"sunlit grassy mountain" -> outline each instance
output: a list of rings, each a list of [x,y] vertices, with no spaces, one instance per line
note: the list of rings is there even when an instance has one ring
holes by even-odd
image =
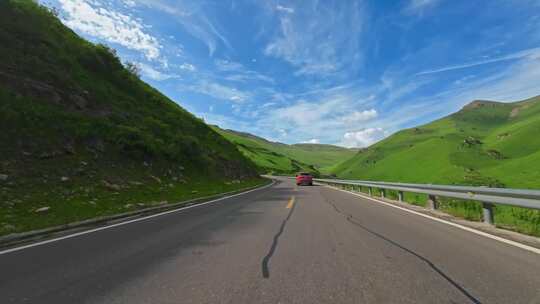
[[[236,147],[200,120],[139,79],[134,71],[127,70],[111,49],[85,41],[61,23],[54,14],[30,0],[0,0],[0,171],[0,234],[48,226],[95,216],[131,210],[154,204],[177,201],[192,197],[232,189],[257,182],[256,166],[238,151]]]
[[[332,172],[341,178],[421,183],[447,184],[540,189],[540,97],[534,97],[520,102],[506,103],[477,100],[467,105],[454,114],[419,127],[403,130],[359,152],[352,158],[336,166]],[[540,212],[536,210],[517,208],[506,206],[497,206],[495,213],[496,224],[535,235],[540,235]],[[479,220],[481,216],[480,205],[465,204],[449,200],[442,207],[450,213],[467,218]],[[413,194],[409,199],[421,204],[425,199]]]
[[[519,102],[505,103],[489,101],[474,101],[453,114],[425,125],[400,131],[384,140],[358,152],[353,158],[335,167],[333,172],[344,178],[433,183],[447,183],[528,188],[540,188],[540,96]]]
[[[214,125],[214,129],[236,145],[240,151],[258,165],[262,172],[272,172],[276,173],[289,174],[301,171],[309,171],[318,174],[327,172],[331,166],[348,159],[354,155],[357,150],[330,145],[318,144],[297,144],[289,145],[277,142],[272,142],[260,137],[247,133],[230,130],[224,130]]]

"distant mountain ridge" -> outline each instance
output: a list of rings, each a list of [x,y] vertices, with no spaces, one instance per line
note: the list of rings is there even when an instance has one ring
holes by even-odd
[[[235,144],[240,151],[257,164],[262,171],[289,174],[301,171],[309,171],[317,174],[329,172],[331,166],[346,160],[354,155],[357,150],[332,145],[303,143],[295,144],[290,145],[278,142],[273,142],[258,136],[249,133],[236,131],[232,130],[222,129],[217,126],[213,126],[216,131]]]

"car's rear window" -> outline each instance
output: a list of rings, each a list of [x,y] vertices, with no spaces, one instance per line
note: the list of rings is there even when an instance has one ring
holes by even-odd
[[[308,173],[300,173],[300,175],[305,176],[309,176],[312,174]]]

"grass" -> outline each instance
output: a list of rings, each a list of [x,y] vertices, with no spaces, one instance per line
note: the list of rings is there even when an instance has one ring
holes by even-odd
[[[289,174],[304,171],[312,172],[316,175],[328,173],[332,166],[351,157],[355,154],[356,150],[339,147],[331,145],[317,144],[300,144],[288,145],[275,142],[271,142],[259,137],[246,133],[238,132],[230,130],[224,130],[214,125],[214,129],[237,146],[239,150],[259,167],[261,172],[267,172],[281,174]]]
[[[192,180],[188,183],[183,183],[170,179],[164,179],[160,182],[147,180],[144,184],[136,181],[122,185],[117,189],[112,189],[101,183],[84,183],[84,187],[78,182],[56,182],[52,182],[42,186],[33,188],[31,192],[22,197],[16,192],[12,193],[8,191],[3,193],[3,206],[0,210],[0,235],[39,229],[93,218],[161,205],[171,204],[187,200],[246,188],[261,185],[269,181],[261,178],[227,181],[211,180]],[[51,208],[45,212],[35,212],[40,208],[45,207]]]
[[[241,154],[236,147],[203,122],[139,79],[134,71],[126,69],[113,50],[103,45],[95,45],[84,40],[62,24],[54,13],[30,0],[0,0],[0,43],[7,47],[0,48],[0,153],[0,234],[19,232],[142,207],[155,202],[166,200],[171,202],[238,188],[260,182],[255,164]],[[50,207],[49,212],[35,213],[41,207]]]
[[[503,103],[484,101],[475,101],[454,114],[425,125],[401,131],[366,149],[361,150],[352,158],[332,168],[332,172],[341,178],[420,183],[447,184],[534,189],[540,189],[540,104],[540,96],[519,102]],[[496,225],[534,235],[540,235],[540,211],[499,205],[496,209],[495,216]],[[481,209],[479,204],[470,204],[453,200],[446,200],[440,206],[449,213],[472,220],[481,220]]]

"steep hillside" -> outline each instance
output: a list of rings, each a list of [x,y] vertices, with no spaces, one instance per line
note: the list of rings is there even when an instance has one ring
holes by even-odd
[[[334,171],[338,176],[349,178],[367,178],[379,180],[437,183],[447,183],[532,188],[540,188],[540,163],[536,161],[540,155],[540,96],[523,101],[512,103],[501,103],[489,101],[474,101],[458,112],[444,118],[422,126],[401,131],[370,147],[362,150],[351,159],[337,166]]]
[[[382,141],[360,151],[353,158],[334,167],[334,173],[343,178],[442,184],[451,184],[540,189],[540,96],[519,102],[503,103],[488,101],[474,101],[452,115],[422,126],[398,132]],[[498,206],[496,213],[496,220],[499,225],[512,227],[524,232],[540,235],[540,211]],[[451,203],[445,206],[451,213],[471,219],[480,219],[480,206],[474,206]]]
[[[218,126],[212,126],[216,131],[226,138],[232,143],[236,145],[237,149],[254,162],[258,166],[260,173],[285,174],[293,174],[300,171],[312,172],[318,176],[319,172],[314,166],[303,163],[295,159],[281,153],[277,152],[276,147],[286,145],[278,143],[273,143],[262,138],[246,133],[220,129]]]
[[[51,12],[29,0],[0,1],[0,103],[0,234],[36,228],[143,207],[150,204],[176,201],[240,187],[249,184],[258,183],[255,165],[247,159],[229,142],[201,121],[143,82],[121,64],[114,51],[102,45],[94,45],[82,39],[61,23]]]

